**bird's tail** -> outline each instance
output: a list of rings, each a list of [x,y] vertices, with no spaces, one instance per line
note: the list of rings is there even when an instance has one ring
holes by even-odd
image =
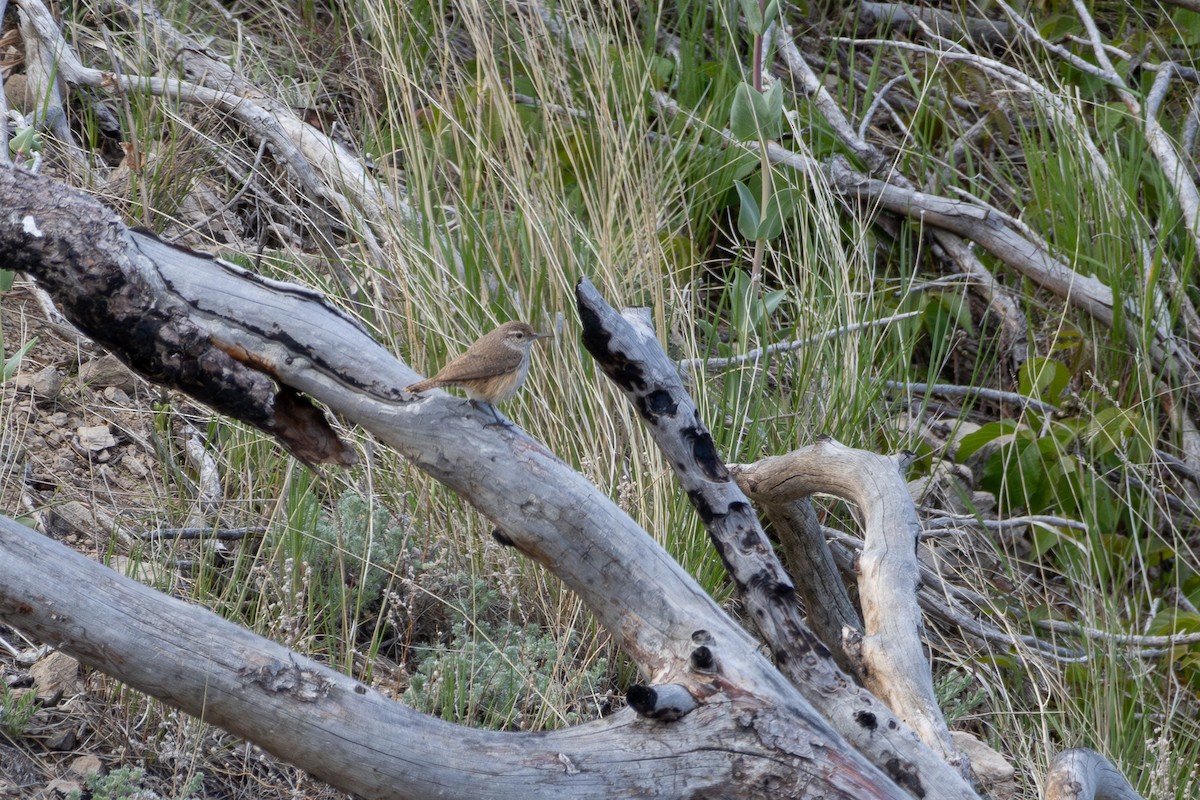
[[[442,385],[441,382],[431,379],[427,379],[403,388],[406,393],[417,394]]]

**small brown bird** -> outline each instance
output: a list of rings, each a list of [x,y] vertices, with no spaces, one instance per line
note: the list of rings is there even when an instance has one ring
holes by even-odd
[[[404,390],[411,393],[419,393],[432,388],[456,385],[464,390],[473,404],[482,402],[489,406],[498,424],[504,424],[494,406],[508,400],[518,391],[527,375],[530,364],[530,349],[537,340],[550,337],[549,333],[537,333],[527,323],[515,321],[505,323],[476,340],[465,352],[445,365],[435,376],[409,386]]]

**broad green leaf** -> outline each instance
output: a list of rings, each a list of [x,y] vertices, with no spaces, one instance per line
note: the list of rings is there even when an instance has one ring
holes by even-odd
[[[755,140],[759,138],[759,120],[763,115],[758,108],[759,104],[765,108],[765,102],[760,93],[748,83],[742,82],[735,90],[730,115],[730,130],[738,140]]]
[[[767,92],[764,99],[766,108],[765,112],[760,119],[760,126],[763,138],[770,139],[778,139],[782,132],[783,96],[782,85],[781,81],[775,81]]]
[[[1018,389],[1021,394],[1053,403],[1057,403],[1068,386],[1071,376],[1065,365],[1055,360],[1046,358],[1031,358],[1021,365],[1018,375]]]
[[[1001,420],[983,425],[980,429],[963,437],[960,441],[955,457],[957,463],[964,463],[981,448],[998,437],[1015,432],[1019,424],[1014,420]]]
[[[9,270],[0,270],[0,293],[9,291],[13,285],[16,272]]]
[[[763,15],[757,0],[740,0],[740,5],[745,18],[748,31],[755,36],[761,36],[765,28]]]
[[[780,236],[783,229],[783,219],[779,204],[773,196],[768,202],[766,210],[758,230],[757,239],[772,240]]]
[[[739,195],[741,203],[738,219],[738,225],[739,233],[748,240],[757,240],[761,219],[760,209],[757,200],[749,187],[741,181],[735,181],[735,186]]]
[[[791,187],[787,187],[776,190],[774,197],[774,201],[778,204],[781,217],[785,220],[789,219],[795,212],[800,200],[804,196],[802,190]]]
[[[769,317],[774,314],[787,295],[787,289],[779,289],[769,291],[764,294],[763,301],[766,313]]]
[[[1089,427],[1093,455],[1098,456],[1114,452],[1131,432],[1134,426],[1132,418],[1133,413],[1113,406],[1109,406],[1100,410],[1095,414]]]
[[[763,11],[762,17],[763,19],[763,29],[764,31],[773,23],[778,12],[778,0],[770,0]]]

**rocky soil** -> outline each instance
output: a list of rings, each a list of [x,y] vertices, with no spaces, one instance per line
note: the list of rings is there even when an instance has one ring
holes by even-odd
[[[169,591],[181,573],[148,565],[171,563],[169,559],[127,559],[127,555],[146,533],[170,521],[161,518],[164,507],[187,519],[186,497],[202,497],[202,469],[188,463],[188,452],[204,457],[200,432],[207,423],[207,413],[177,396],[167,397],[67,326],[49,321],[30,285],[20,281],[0,299],[0,323],[6,360],[36,336],[36,341],[0,388],[0,509],[83,553]],[[57,800],[68,797],[159,798],[341,798],[292,767],[280,764],[257,748],[130,691],[103,674],[83,669],[71,658],[0,623],[0,800]]]

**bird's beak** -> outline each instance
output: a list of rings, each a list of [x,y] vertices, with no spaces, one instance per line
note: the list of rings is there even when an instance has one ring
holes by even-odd
[[[546,332],[544,333],[535,333],[534,336],[535,340],[547,339],[548,338],[553,338],[554,334],[551,332]]]

